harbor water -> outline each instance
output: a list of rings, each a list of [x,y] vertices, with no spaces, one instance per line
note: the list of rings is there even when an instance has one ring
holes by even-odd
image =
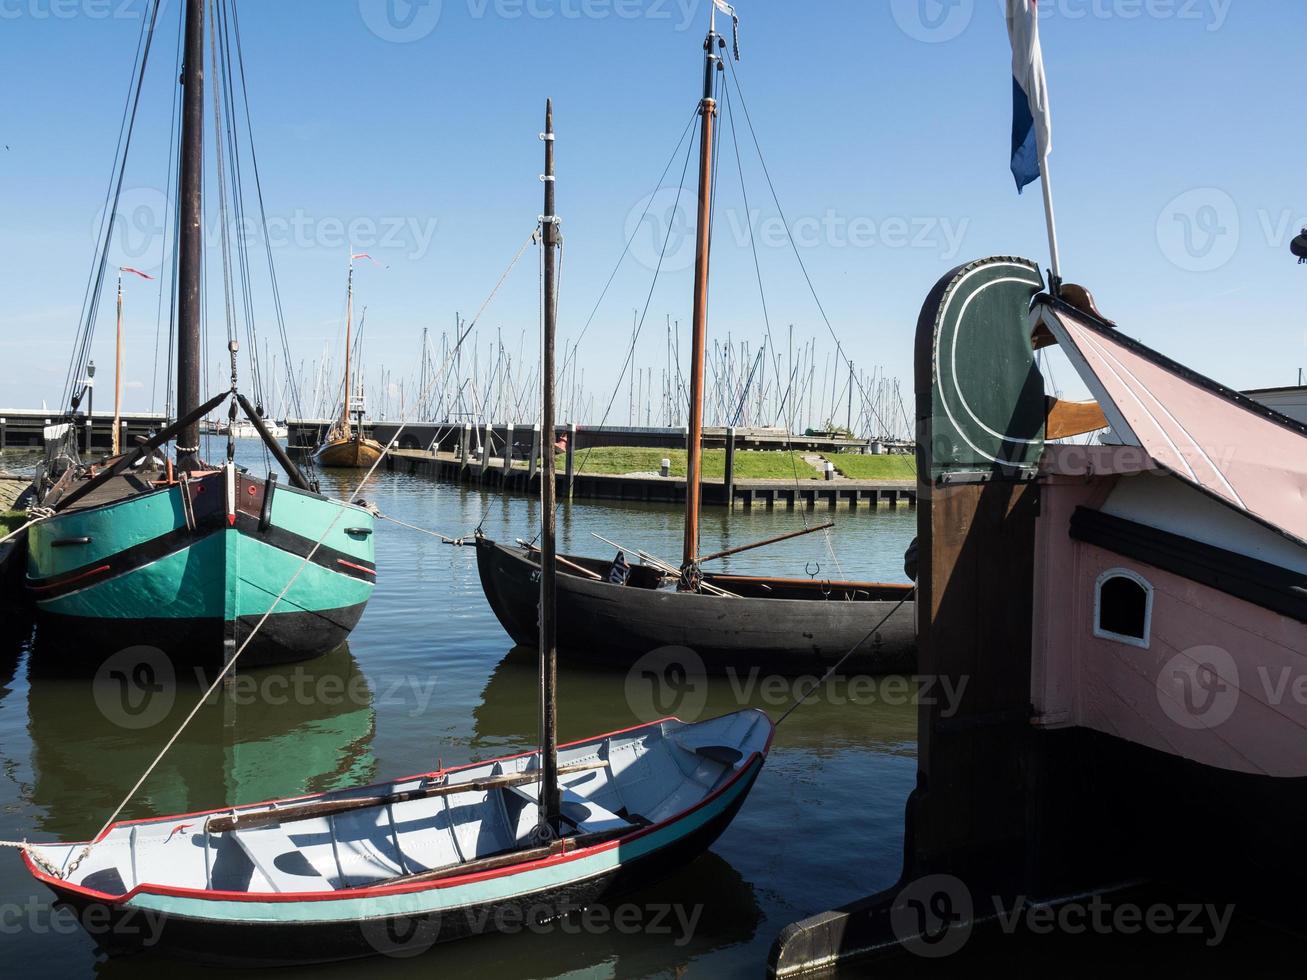
[[[915,781],[916,706],[907,679],[838,678],[823,687],[778,730],[772,753],[744,809],[710,852],[648,889],[548,924],[499,923],[509,937],[491,936],[427,950],[396,937],[387,958],[315,969],[314,976],[459,977],[755,977],[772,942],[784,925],[891,885],[900,873],[904,805]],[[312,663],[243,672],[206,706],[122,814],[124,819],[209,809],[361,784],[528,750],[537,744],[535,651],[514,649],[482,596],[474,553],[383,520],[377,526],[378,588],[347,648]],[[204,691],[199,679],[152,657],[147,639],[95,673],[74,672],[6,609],[0,663],[0,839],[83,840],[95,834]],[[754,705],[778,718],[809,681],[744,673],[711,679],[691,673],[670,683],[639,671],[582,668],[563,662],[559,681],[561,738],[572,741],[672,714],[691,720]],[[15,850],[0,851],[0,947],[8,976],[118,977],[176,976],[179,965],[153,956],[105,962],[69,911],[52,909],[49,894],[28,877]],[[904,582],[901,558],[915,531],[915,514],[904,510],[836,515],[837,528],[725,560],[722,571]],[[471,535],[478,525],[499,541],[534,538],[540,521],[537,502],[380,471],[361,493],[387,516],[449,536]],[[682,513],[673,507],[577,502],[560,508],[559,545],[566,552],[611,558],[615,550],[592,534],[674,560],[680,549]],[[804,527],[801,512],[713,510],[703,514],[704,551],[728,548]],[[324,490],[343,496],[351,492],[361,473],[325,473]],[[260,474],[268,468],[258,443],[241,442],[237,460]]]

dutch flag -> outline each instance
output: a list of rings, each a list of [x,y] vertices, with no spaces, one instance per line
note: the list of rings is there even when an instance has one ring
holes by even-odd
[[[1014,103],[1011,169],[1019,191],[1041,177],[1043,162],[1051,151],[1051,117],[1042,51],[1039,37],[1037,0],[1007,0],[1007,24],[1013,51],[1013,93]]]

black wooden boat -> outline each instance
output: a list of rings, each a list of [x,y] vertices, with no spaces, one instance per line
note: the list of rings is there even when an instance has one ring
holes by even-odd
[[[666,576],[652,565],[634,565],[626,584],[613,584],[608,575],[612,563],[579,557],[567,557],[558,574],[559,650],[574,658],[603,665],[628,667],[655,650],[680,647],[694,652],[707,672],[759,668],[782,673],[820,673],[853,650],[845,667],[865,673],[910,673],[915,667],[914,605],[905,601],[912,588],[905,585],[799,580],[704,574],[705,584],[731,593],[736,599],[705,592],[682,592],[666,586]],[[483,537],[477,539],[477,558],[482,587],[498,619],[515,641],[528,647],[537,643],[539,553],[505,546]]]
[[[715,19],[705,42],[704,91],[699,111],[701,116],[698,227],[688,436],[686,514],[682,564],[678,570],[656,561],[628,568],[623,554],[613,564],[560,555],[558,576],[559,652],[624,669],[653,650],[677,647],[694,651],[708,671],[759,668],[796,674],[829,667],[848,655],[847,667],[865,672],[912,672],[915,664],[915,610],[909,585],[816,581],[805,579],[713,575],[702,570],[705,563],[749,548],[706,557],[699,551],[707,304],[712,215],[716,86],[727,41],[715,31]],[[507,632],[520,644],[535,643],[539,569],[532,554],[478,536],[477,555],[481,581],[489,603]],[[831,526],[825,525],[783,536],[792,537]]]

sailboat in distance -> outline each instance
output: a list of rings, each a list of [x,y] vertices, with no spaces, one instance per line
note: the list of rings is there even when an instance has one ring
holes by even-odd
[[[660,562],[630,566],[622,552],[612,561],[565,555],[559,562],[560,651],[575,658],[625,670],[655,650],[693,650],[709,673],[757,667],[781,673],[819,672],[842,660],[852,669],[868,673],[909,672],[915,665],[915,617],[911,585],[716,574],[702,570],[706,563],[755,548],[751,545],[707,556],[700,551],[700,526],[706,335],[712,212],[717,80],[727,42],[716,30],[716,3],[706,41],[701,116],[697,254],[695,268],[686,497],[682,564],[679,569]],[[533,646],[537,616],[536,581],[540,575],[538,550],[500,544],[478,533],[477,555],[480,578],[487,600],[506,631],[519,644]]]
[[[355,393],[352,373],[354,271],[354,260],[372,257],[362,253],[351,253],[348,277],[344,368],[344,381],[341,413],[312,454],[314,461],[323,467],[369,469],[381,459],[386,449],[380,443],[366,436],[363,423],[365,407],[361,392]]]

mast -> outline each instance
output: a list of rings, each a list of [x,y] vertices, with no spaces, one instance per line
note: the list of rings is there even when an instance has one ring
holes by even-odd
[[[700,107],[701,123],[697,246],[695,272],[687,461],[686,517],[684,535],[682,588],[692,578],[698,555],[702,472],[702,442],[707,309],[710,259],[713,164],[713,137],[717,105],[714,97],[716,72],[722,68],[718,50],[726,44],[715,30],[716,5],[712,3],[713,21],[705,42],[704,92]]]
[[[203,67],[204,23],[204,0],[187,0],[185,11],[185,42],[182,78],[183,97],[179,183],[177,389],[177,416],[184,419],[200,407],[201,327],[201,285],[203,260],[202,211],[204,74]],[[195,421],[184,427],[176,438],[178,468],[184,471],[199,468],[199,423]]]
[[[123,356],[123,299],[122,274],[119,270],[117,283],[115,384],[114,395],[114,414],[111,455],[118,456],[121,451],[121,423]]]
[[[341,425],[342,438],[347,440],[352,438],[351,418],[350,414],[352,398],[351,371],[353,291],[353,255],[351,254],[349,266],[347,292],[347,313],[344,374],[344,398]]]
[[[547,102],[545,130],[541,137],[545,145],[544,204],[542,231],[544,295],[542,354],[542,440],[541,512],[540,667],[542,750],[542,781],[539,800],[541,830],[547,828],[555,839],[561,831],[557,763],[556,551],[555,366],[555,343],[557,320],[557,262],[561,239],[555,208],[554,134],[551,99]]]

